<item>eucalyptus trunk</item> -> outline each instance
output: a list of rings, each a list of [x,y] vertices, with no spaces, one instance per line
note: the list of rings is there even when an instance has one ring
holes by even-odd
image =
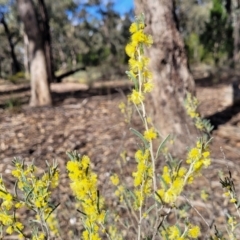
[[[40,31],[36,13],[33,2],[32,0],[17,0],[18,12],[21,19],[24,25],[25,31],[27,35],[28,39],[28,45],[30,68],[31,89],[31,93],[30,106],[43,106],[52,104],[49,82],[50,77],[48,75],[47,66],[42,36]]]
[[[148,1],[144,0],[135,0],[136,14],[144,13],[146,25],[146,33],[153,35],[153,44],[150,48],[146,49],[146,53],[150,59],[149,67],[153,74],[154,88],[152,92],[147,106],[153,119],[155,126],[160,132],[163,138],[170,134],[175,136],[175,145],[174,152],[177,154],[185,152],[187,146],[190,146],[196,138],[196,131],[192,121],[186,114],[184,106],[184,101],[187,91],[188,91],[194,94],[195,88],[194,80],[188,68],[188,63],[183,41],[177,28],[175,11],[174,6],[174,1],[170,0],[152,0]]]
[[[29,45],[28,38],[25,32],[25,30],[23,34],[24,46],[24,61],[25,77],[27,79],[29,79],[30,73],[30,69],[29,54]]]
[[[48,75],[50,79],[49,80],[50,82],[54,82],[55,81],[54,66],[52,53],[51,40],[51,36],[49,22],[49,18],[47,8],[44,0],[38,0],[39,13],[41,17],[41,23],[43,24],[40,24],[41,28],[40,30],[41,30],[43,36],[44,42],[45,55],[46,59]]]
[[[239,12],[240,8],[240,0],[237,0],[233,1],[232,20],[233,18],[233,31],[234,47],[233,56],[234,64],[235,68],[239,63],[239,59],[240,59],[239,55],[240,45],[240,37],[239,33],[240,29],[240,25],[239,20],[240,22],[240,16]]]

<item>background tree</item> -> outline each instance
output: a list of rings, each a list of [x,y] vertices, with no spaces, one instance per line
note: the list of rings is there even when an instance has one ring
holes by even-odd
[[[4,76],[5,74],[12,75],[10,74],[15,74],[21,70],[21,61],[20,52],[18,48],[18,46],[21,41],[21,35],[19,29],[19,25],[17,19],[16,9],[12,7],[12,5],[10,1],[6,0],[1,0],[0,3],[0,39],[1,37],[0,46],[0,50],[2,47],[2,51],[0,51],[0,54],[2,70],[1,74]]]
[[[233,58],[234,66],[235,66],[239,63],[239,59],[240,41],[240,1],[238,0],[226,0],[228,4],[227,6],[226,4],[226,9],[228,6],[228,9],[231,8],[232,23],[233,29],[233,38],[234,43]]]
[[[49,80],[49,82],[53,82],[55,77],[54,70],[53,58],[52,54],[51,37],[50,29],[48,12],[44,0],[38,0],[38,12],[40,16],[40,28],[42,35],[42,37],[44,44],[45,55],[46,61]]]
[[[33,2],[30,0],[17,0],[17,3],[19,15],[24,25],[24,27],[29,43],[29,55],[30,67],[31,89],[31,95],[30,106],[38,106],[51,105],[52,102],[51,97],[49,85],[49,78],[47,69],[47,65],[45,56],[44,45],[41,32],[39,28],[39,24],[35,10]]]
[[[140,0],[136,0],[135,3],[137,15],[143,12],[145,15],[148,34],[152,34],[154,43],[150,49],[147,49],[147,53],[150,59],[150,68],[153,74],[154,89],[151,95],[151,99],[150,103],[153,110],[152,114],[154,118],[154,123],[159,130],[162,136],[165,137],[170,133],[176,135],[176,143],[179,148],[175,152],[182,152],[183,143],[189,145],[192,139],[186,136],[189,131],[192,136],[193,126],[191,121],[187,116],[185,112],[183,103],[187,91],[194,93],[194,81],[188,69],[187,59],[182,38],[177,29],[174,14],[173,1],[165,0],[148,1]]]
[[[0,11],[0,22],[3,26],[7,37],[10,49],[10,55],[12,59],[12,73],[14,74],[20,71],[21,70],[20,65],[20,64],[17,59],[17,57],[15,53],[15,43],[13,42],[12,33],[10,31],[3,12],[1,13]]]
[[[43,2],[39,0],[32,0],[35,6],[40,29],[44,37],[45,54],[46,56],[48,69],[53,68],[51,76],[56,74],[56,78],[59,82],[65,73],[74,73],[74,69],[80,69],[83,67],[90,67],[87,71],[93,67],[100,68],[97,70],[99,77],[108,79],[115,78],[119,79],[119,75],[125,76],[125,66],[127,59],[124,53],[124,47],[129,38],[128,27],[133,17],[132,11],[122,15],[115,11],[111,2],[105,2],[96,0],[92,1],[75,1],[71,0],[57,1],[46,0]],[[16,1],[10,1],[8,8],[4,16],[8,25],[13,22],[12,26],[18,31],[18,35],[21,36],[21,41],[16,44],[16,54],[21,66],[25,66],[25,71],[28,72],[28,53],[28,42],[27,35],[24,33],[15,13]],[[11,71],[8,71],[10,51],[2,53],[3,76],[10,79]],[[7,40],[3,27],[0,26],[0,34],[4,34],[4,42]],[[0,46],[5,52],[6,47],[2,40]],[[52,57],[54,64],[49,64]],[[48,18],[50,23],[46,23]],[[5,7],[8,4],[4,3]],[[13,18],[15,22],[10,19]]]
[[[212,6],[212,0],[201,0],[197,1],[181,0],[176,0],[175,10],[179,24],[179,30],[184,40],[190,66],[198,65],[202,62],[208,62],[212,61],[212,57],[200,41],[200,36],[205,30],[205,23],[209,21],[210,15],[210,10]]]
[[[228,15],[224,6],[222,0],[213,0],[213,4],[211,9],[210,12],[210,17],[209,21],[205,23],[205,29],[200,36],[201,43],[202,43],[206,51],[204,52],[209,53],[211,53],[213,57],[215,65],[218,65],[221,58],[222,60],[224,56],[232,57],[233,47],[233,39],[232,37],[233,31],[231,22],[229,20]]]

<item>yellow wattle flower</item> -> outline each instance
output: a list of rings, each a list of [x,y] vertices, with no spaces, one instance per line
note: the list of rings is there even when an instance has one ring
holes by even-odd
[[[198,226],[195,226],[191,227],[188,231],[188,236],[192,238],[198,238],[200,235],[200,228]]]
[[[148,141],[150,141],[157,138],[157,134],[155,130],[153,129],[155,128],[150,128],[150,129],[145,131],[144,134],[144,138]]]
[[[144,97],[142,93],[137,91],[137,90],[134,89],[131,95],[130,96],[130,100],[136,105],[140,104],[144,99]]]
[[[135,45],[130,43],[126,45],[125,50],[126,54],[131,58],[134,58],[136,53],[136,46],[133,46]]]
[[[83,239],[99,239],[98,230],[99,229],[98,224],[103,224],[106,214],[104,210],[103,211],[104,199],[99,196],[97,188],[97,174],[93,173],[90,167],[90,160],[88,156],[84,156],[80,159],[76,160],[72,160],[67,163],[68,175],[71,181],[70,186],[77,200],[79,201],[80,209],[85,215],[84,222],[87,230],[84,231],[82,235]]]
[[[113,185],[117,186],[119,183],[119,179],[117,175],[115,173],[114,175],[110,177],[110,179]]]

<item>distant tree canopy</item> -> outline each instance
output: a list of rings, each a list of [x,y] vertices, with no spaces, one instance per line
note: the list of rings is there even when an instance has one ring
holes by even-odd
[[[203,45],[205,50],[204,54],[211,54],[216,65],[218,64],[222,56],[222,55],[226,54],[232,57],[233,47],[233,40],[232,36],[233,32],[233,28],[227,12],[224,6],[224,1],[220,0],[213,0],[212,7],[210,10],[210,16],[209,21],[205,22],[205,27],[204,31],[200,35],[200,41]]]
[[[128,28],[134,16],[133,10],[131,10],[123,16],[114,10],[114,1],[110,1],[90,0],[86,1],[78,0],[63,0],[59,1],[45,0],[46,9],[48,14],[49,22],[51,52],[53,75],[61,73],[82,66],[95,66],[104,65],[121,72],[123,68],[121,66],[126,63],[128,59],[124,53],[124,49],[129,37]],[[206,63],[214,66],[228,63],[232,66],[232,62],[238,65],[239,59],[239,26],[240,12],[237,0],[174,0],[174,5],[178,28],[184,38],[190,64]],[[27,72],[28,63],[24,54],[26,41],[22,24],[19,20],[16,7],[16,1],[10,0],[0,0],[0,7],[0,76],[5,77],[15,74],[20,71]],[[41,0],[33,0],[35,6],[37,10],[38,18],[40,25],[44,26],[44,17],[39,7]]]
[[[128,27],[133,17],[133,11],[131,10],[123,16],[114,10],[112,1],[107,4],[103,4],[102,1],[77,1],[69,0],[59,1],[45,0],[46,9],[48,14],[49,22],[49,26],[51,37],[51,48],[54,67],[55,71],[62,71],[71,69],[80,65],[87,66],[94,66],[109,63],[117,65],[117,62],[121,64],[126,63],[127,59],[124,50],[125,45],[128,40]],[[4,77],[14,74],[20,70],[24,72],[24,65],[26,69],[26,63],[24,63],[24,32],[23,27],[18,18],[15,1],[1,0],[0,5],[0,35],[1,39],[0,44],[0,75]],[[39,7],[41,0],[33,0],[37,13],[40,26],[45,24],[43,16]],[[6,32],[5,25],[8,27],[8,33]],[[15,61],[12,54],[15,54]],[[14,63],[19,68],[14,67]]]
[[[237,4],[238,1],[228,0],[202,0],[196,1],[190,0],[182,0],[180,1],[176,1],[176,10],[179,22],[181,32],[184,37],[189,59],[191,64],[195,64],[201,62],[214,65],[216,66],[228,64],[232,66],[233,59],[237,52],[239,52],[238,48],[239,44],[239,22],[239,7]]]

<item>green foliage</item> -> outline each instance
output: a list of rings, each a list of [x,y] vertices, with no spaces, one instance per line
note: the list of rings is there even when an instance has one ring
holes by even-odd
[[[78,7],[71,7],[68,11],[71,17],[67,17],[64,8],[59,9],[57,15],[61,13],[61,17],[55,17],[55,12],[52,7],[56,5],[50,1],[48,2],[51,19],[50,25],[53,30],[52,34],[54,59],[56,59],[57,68],[60,68],[67,63],[68,67],[80,63],[86,66],[97,66],[103,64],[107,64],[111,63],[112,67],[115,67],[115,64],[126,63],[126,56],[124,53],[124,47],[129,35],[127,29],[130,23],[131,14],[126,14],[124,17],[119,15],[113,8],[113,4],[111,3],[105,4],[100,1],[85,1],[87,2],[76,1]],[[91,12],[97,12],[95,14]]]
[[[6,101],[5,104],[5,109],[14,110],[16,110],[22,107],[20,106],[22,105],[20,100],[17,98],[12,98],[12,97]]]
[[[203,46],[205,50],[203,58],[207,57],[208,53],[211,53],[215,64],[218,65],[221,58],[225,56],[231,56],[233,51],[232,24],[228,16],[224,7],[224,2],[221,0],[213,0],[213,4],[210,13],[210,17],[209,21],[205,23],[205,29],[200,36],[200,41]]]
[[[70,0],[58,1],[45,0],[50,21],[53,59],[56,71],[74,68],[80,64],[86,66],[99,66],[103,64],[108,64],[113,69],[112,74],[116,74],[119,70],[118,66],[125,64],[128,60],[124,51],[127,40],[129,36],[128,27],[131,21],[132,15],[131,11],[122,16],[114,10],[114,6],[112,2],[104,3],[101,1],[74,1]],[[16,54],[22,66],[24,65],[24,57],[22,51],[24,48],[23,37],[20,31],[19,23],[16,12],[16,1],[12,1],[8,6],[8,10],[5,15],[6,22],[7,22],[15,44]],[[7,39],[4,29],[0,23],[0,35],[1,39],[0,46],[4,51],[0,52],[1,70],[0,75],[5,77],[12,74],[11,63],[11,57]],[[39,20],[41,24],[41,17],[38,10],[38,1],[34,0]],[[4,7],[7,3],[3,2]]]
[[[19,72],[13,75],[9,75],[11,76],[7,77],[8,80],[15,84],[16,83],[20,81],[18,80],[25,79],[25,77],[26,77],[24,72]]]
[[[220,66],[226,63],[226,59],[232,58],[233,54],[233,19],[231,13],[227,12],[226,7],[226,0],[208,0],[194,1],[182,0],[180,1],[176,1],[176,12],[178,17],[180,30],[185,40],[188,57],[191,65],[192,64],[206,63],[207,64]]]
[[[197,63],[201,62],[204,58],[204,56],[206,56],[204,52],[205,52],[204,46],[200,43],[200,41],[199,36],[195,33],[191,33],[185,41],[186,48],[187,50],[188,58],[191,64],[192,63]]]
[[[102,62],[106,61],[108,57],[109,57],[111,53],[110,54],[110,49],[106,47],[103,47],[95,51],[91,49],[90,50],[88,53],[80,54],[78,56],[78,62],[88,66],[94,66],[98,65]]]

